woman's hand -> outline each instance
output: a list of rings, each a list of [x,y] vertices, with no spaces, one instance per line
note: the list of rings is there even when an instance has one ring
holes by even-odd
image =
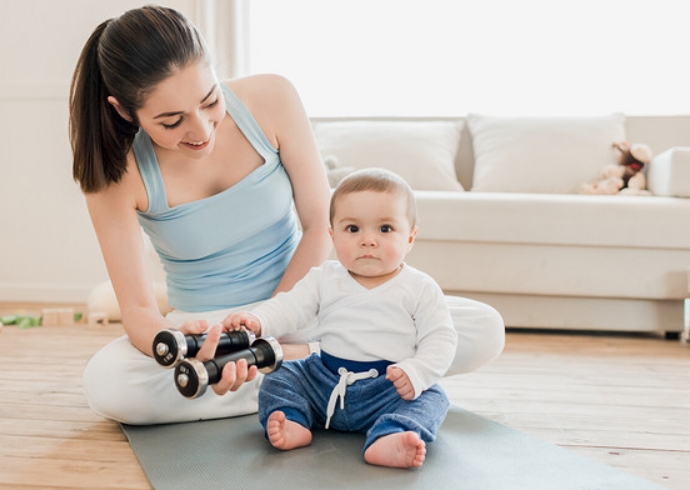
[[[223,395],[230,391],[237,391],[245,382],[249,382],[255,379],[258,372],[257,366],[248,367],[246,359],[240,359],[239,361],[226,364],[222,372],[222,378],[218,383],[211,385],[214,392],[219,395]]]
[[[244,383],[255,380],[258,370],[255,366],[248,367],[246,359],[242,359],[236,362],[230,362],[225,365],[222,372],[222,377],[218,383],[211,385],[211,387],[216,394],[223,395],[229,391],[237,391]],[[214,325],[209,329],[206,320],[186,321],[179,329],[186,334],[200,334],[206,332],[207,336],[197,354],[196,359],[203,362],[213,359],[217,348],[220,337],[225,329],[220,325]]]

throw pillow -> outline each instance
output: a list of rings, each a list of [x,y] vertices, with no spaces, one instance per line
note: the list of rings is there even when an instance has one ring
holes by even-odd
[[[622,113],[598,117],[501,117],[470,114],[466,119],[472,138],[475,160],[472,190],[487,192],[576,193],[581,183],[596,180],[601,169],[607,164],[616,164],[618,156],[613,147],[613,143],[625,139],[625,117]]]
[[[426,190],[463,191],[455,173],[455,158],[459,146],[462,123],[458,121],[393,121],[354,120],[350,121],[319,121],[314,123],[314,132],[321,154],[337,159],[339,168],[348,168],[359,169],[371,167],[385,168],[398,174],[408,182],[414,190]]]
[[[690,147],[684,147],[678,146],[669,149],[654,157],[648,168],[647,173],[648,188],[653,195],[690,198]]]

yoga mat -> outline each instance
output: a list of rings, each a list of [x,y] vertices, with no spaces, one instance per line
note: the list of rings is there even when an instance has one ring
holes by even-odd
[[[338,489],[384,489],[542,490],[663,490],[662,486],[620,471],[456,407],[451,407],[434,443],[428,444],[426,461],[420,469],[395,469],[367,465],[362,458],[363,435],[316,430],[311,446],[286,452],[277,450],[265,439],[256,415],[226,419],[177,424],[149,426],[121,425],[151,484],[156,490],[191,489],[195,488],[273,490]]]

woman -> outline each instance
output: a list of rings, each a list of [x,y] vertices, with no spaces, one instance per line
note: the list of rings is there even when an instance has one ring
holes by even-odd
[[[321,264],[330,251],[327,180],[305,111],[295,90],[285,79],[270,74],[218,82],[206,47],[196,28],[180,13],[168,8],[149,6],[129,11],[98,26],[84,47],[72,80],[70,103],[70,135],[74,158],[73,177],[80,183],[121,310],[126,336],[109,344],[95,355],[84,372],[84,386],[91,408],[105,417],[132,424],[164,423],[239,415],[256,411],[257,373],[243,361],[227,364],[213,393],[191,401],[178,395],[170,372],[161,368],[150,358],[152,339],[160,329],[174,327],[186,333],[201,333],[214,324],[197,359],[211,359],[221,332],[218,324],[229,312],[266,299],[293,286],[311,267]],[[469,322],[469,342],[456,369],[469,370],[500,353],[503,341],[502,324],[495,310],[475,302],[459,299],[466,314],[456,325]],[[165,267],[171,313],[164,317],[160,314],[147,271],[141,228],[148,234]],[[311,351],[305,339],[290,339],[296,344],[284,345],[286,358],[302,358]]]

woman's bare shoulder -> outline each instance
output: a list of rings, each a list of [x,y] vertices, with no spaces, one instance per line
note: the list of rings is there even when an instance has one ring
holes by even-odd
[[[274,107],[281,104],[290,103],[299,98],[294,86],[288,79],[280,75],[274,74],[260,74],[224,81],[224,83],[247,105],[258,109]]]
[[[258,93],[262,94],[267,90],[294,90],[292,83],[285,77],[278,74],[267,73],[265,74],[257,74],[222,81],[235,92],[248,93],[246,94]]]
[[[277,145],[274,135],[278,135],[294,124],[296,118],[304,117],[303,110],[300,98],[292,83],[286,78],[280,75],[268,74],[260,74],[231,80],[226,82],[230,88],[244,104],[255,118],[270,141]]]

